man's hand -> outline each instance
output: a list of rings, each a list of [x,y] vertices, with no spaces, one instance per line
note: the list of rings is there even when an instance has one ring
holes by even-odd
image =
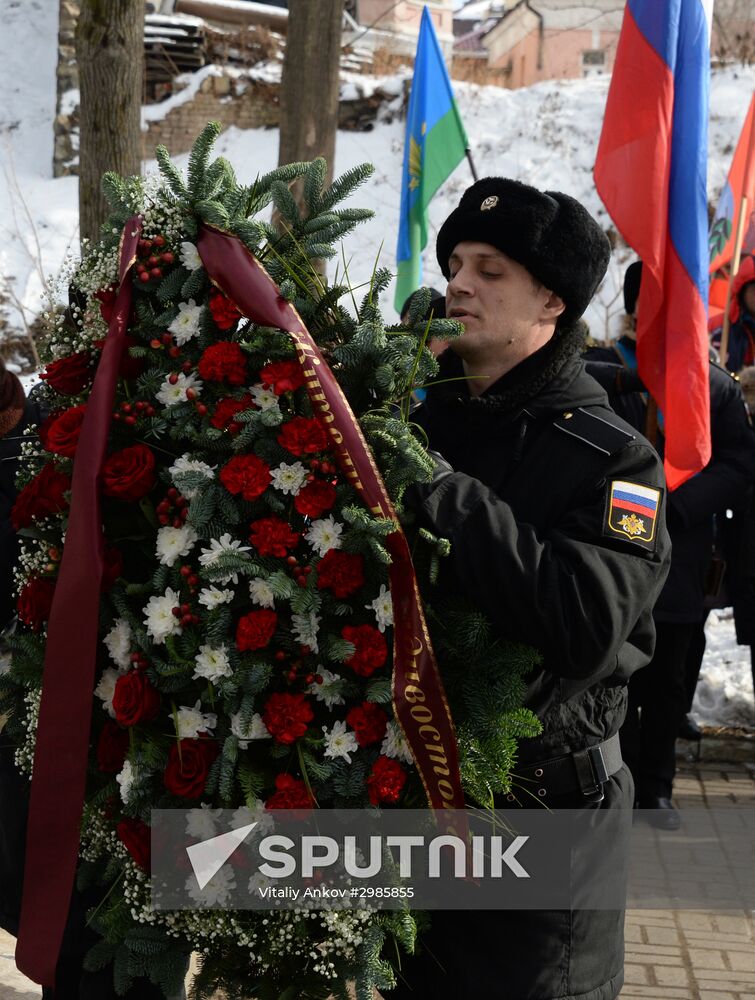
[[[428,456],[435,462],[431,480],[427,482],[412,484],[405,492],[403,502],[405,507],[418,512],[425,501],[446,478],[453,474],[454,470],[441,454],[429,449]]]

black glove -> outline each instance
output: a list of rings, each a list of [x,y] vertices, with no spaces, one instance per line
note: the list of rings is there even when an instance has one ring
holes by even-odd
[[[443,481],[455,471],[441,454],[430,449],[427,454],[435,462],[431,480],[426,482],[412,484],[405,492],[403,502],[405,507],[415,511],[419,510],[427,499]]]

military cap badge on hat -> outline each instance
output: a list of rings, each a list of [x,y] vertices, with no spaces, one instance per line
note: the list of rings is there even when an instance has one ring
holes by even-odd
[[[445,221],[438,234],[436,249],[438,262],[445,277],[449,277],[449,259],[456,245],[464,241],[484,242],[493,246],[522,265],[540,282],[563,299],[566,308],[559,320],[559,326],[565,326],[581,316],[604,276],[610,256],[610,244],[602,229],[582,205],[572,197],[559,192],[542,192],[531,186],[511,179],[490,177],[479,180],[464,193],[458,206]]]

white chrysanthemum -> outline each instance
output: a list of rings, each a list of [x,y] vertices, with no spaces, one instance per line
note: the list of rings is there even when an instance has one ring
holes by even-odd
[[[295,496],[300,492],[305,482],[308,472],[306,468],[302,463],[297,461],[291,464],[282,463],[276,468],[271,471],[271,477],[273,486],[285,494]]]
[[[173,613],[173,608],[180,606],[181,602],[179,594],[168,587],[163,596],[152,595],[143,610],[145,616],[144,623],[150,636],[155,644],[163,644],[168,636],[181,634],[181,627],[178,619]]]
[[[292,630],[297,640],[300,644],[309,646],[312,652],[318,653],[319,649],[317,639],[317,635],[320,623],[320,618],[313,612],[302,614],[292,614]]]
[[[177,345],[182,346],[198,334],[202,305],[197,305],[194,299],[190,299],[187,303],[179,303],[179,312],[167,329],[173,334]]]
[[[259,577],[257,577],[249,581],[249,591],[252,601],[264,608],[274,608],[274,593],[267,581]]]
[[[335,706],[344,704],[344,699],[341,693],[344,682],[343,678],[323,667],[318,667],[317,673],[322,677],[322,683],[319,684],[314,682],[308,687],[308,691],[319,701],[324,702],[327,708],[331,709]]]
[[[275,823],[273,816],[270,811],[266,809],[263,801],[255,798],[251,807],[244,805],[235,810],[230,821],[230,828],[234,829],[254,823],[256,824],[252,837],[263,837],[274,829]]]
[[[194,874],[190,875],[186,880],[185,886],[188,893],[195,902],[209,908],[221,908],[230,902],[231,892],[236,888],[235,873],[229,865],[223,865],[201,890]]]
[[[103,640],[111,658],[122,672],[128,670],[131,662],[130,657],[132,646],[132,638],[130,626],[125,619],[119,618]]]
[[[202,550],[199,560],[201,565],[206,567],[214,564],[225,554],[229,553],[240,554],[251,550],[251,546],[243,546],[240,540],[231,538],[230,533],[225,533],[218,539],[210,539],[210,548]],[[217,582],[224,583],[232,582],[238,584],[238,573],[230,572],[221,577]]]
[[[304,537],[320,556],[324,556],[329,550],[340,548],[343,526],[331,516],[313,521]]]
[[[385,585],[381,585],[380,592],[378,596],[371,602],[365,606],[368,610],[372,610],[375,613],[377,621],[377,626],[380,632],[385,632],[386,626],[393,626],[393,613],[392,600],[390,592]]]
[[[346,721],[340,720],[335,722],[330,732],[326,726],[322,727],[325,740],[324,756],[332,758],[343,758],[347,763],[351,763],[351,754],[357,751],[358,745],[355,734],[347,729]]]
[[[103,701],[103,709],[113,718],[115,718],[115,713],[113,709],[112,702],[116,684],[120,674],[112,668],[106,668],[103,673],[93,693]]]
[[[217,726],[217,716],[212,713],[201,713],[201,701],[197,700],[193,708],[181,705],[176,714],[175,722],[177,731],[177,735],[179,739],[189,738],[194,740],[202,732],[210,733]]]
[[[261,717],[258,713],[254,713],[249,723],[248,727],[244,727],[240,712],[234,714],[230,717],[232,733],[239,739],[239,745],[242,750],[248,749],[248,743],[255,740],[271,738],[271,735],[267,729]]]
[[[172,376],[166,377],[156,395],[157,400],[165,406],[170,407],[187,401],[186,393],[188,389],[194,389],[199,396],[204,383],[193,373],[187,375],[181,372],[174,373],[175,385],[170,380]]]
[[[403,733],[399,725],[393,721],[388,721],[385,734],[381,747],[381,753],[385,756],[403,761],[405,763],[412,765],[414,761]]]
[[[198,598],[198,602],[209,610],[216,608],[221,605],[232,601],[234,597],[234,591],[227,589],[220,590],[213,585],[208,588],[203,588],[200,592]]]
[[[192,242],[185,241],[181,243],[179,255],[181,263],[188,270],[193,271],[203,266],[202,261],[196,246]]]
[[[216,836],[217,832],[215,824],[221,813],[221,810],[214,810],[208,805],[203,803],[199,807],[187,811],[185,832],[190,836],[202,840],[208,839]]]
[[[176,477],[184,473],[199,473],[209,480],[215,479],[215,468],[200,460],[191,458],[190,453],[186,453],[174,461],[173,465],[168,470],[174,485],[177,485]],[[181,491],[187,499],[192,499],[196,493],[197,489],[182,487]]]
[[[278,408],[278,398],[272,390],[264,388],[261,384],[252,387],[250,391],[254,402],[257,407],[262,410],[266,410],[274,408]]]
[[[156,554],[161,564],[172,567],[179,558],[187,555],[198,539],[197,533],[190,526],[184,525],[180,527],[164,526],[158,530],[156,538]]]
[[[129,796],[133,785],[137,778],[137,773],[130,761],[126,760],[121,770],[116,776],[116,780],[119,786],[119,792],[121,799],[124,804],[128,804]]]
[[[204,678],[214,682],[223,677],[231,676],[233,672],[225,643],[218,647],[212,647],[208,645],[199,646],[199,652],[195,658],[195,667],[193,679]]]

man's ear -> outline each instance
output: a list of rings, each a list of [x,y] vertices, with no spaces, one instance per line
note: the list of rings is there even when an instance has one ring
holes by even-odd
[[[546,290],[546,298],[543,304],[542,317],[544,321],[555,322],[558,318],[565,310],[566,306],[562,298],[553,291]]]

